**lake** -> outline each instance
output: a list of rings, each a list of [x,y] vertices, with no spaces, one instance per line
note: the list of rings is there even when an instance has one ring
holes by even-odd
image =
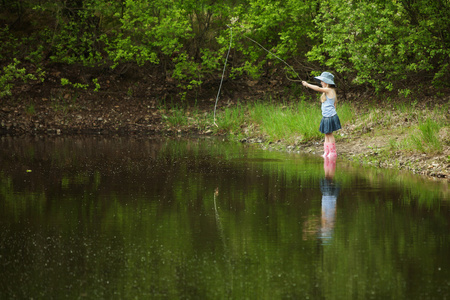
[[[0,137],[0,299],[26,298],[43,299],[79,298],[84,299],[406,299],[450,299],[450,195],[447,184],[395,171],[365,168],[340,160],[325,160],[319,156],[273,152],[217,138],[172,138],[162,139],[137,137],[70,136],[66,137]]]

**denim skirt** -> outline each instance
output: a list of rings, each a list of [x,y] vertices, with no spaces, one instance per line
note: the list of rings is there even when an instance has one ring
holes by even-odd
[[[341,126],[339,118],[337,114],[333,115],[335,116],[329,117],[323,117],[320,124],[319,130],[321,133],[328,134],[338,130],[341,129]]]

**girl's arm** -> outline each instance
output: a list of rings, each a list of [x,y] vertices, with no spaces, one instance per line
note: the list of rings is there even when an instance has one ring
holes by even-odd
[[[302,81],[302,83],[304,86],[314,90],[318,92],[325,93],[328,97],[333,98],[335,97],[335,93],[333,89],[331,88],[325,87],[327,88],[317,86],[315,85],[310,84],[305,81]]]
[[[304,86],[314,90],[318,92],[326,93],[330,90],[329,88],[325,88],[310,84],[305,81],[302,81],[302,83]]]

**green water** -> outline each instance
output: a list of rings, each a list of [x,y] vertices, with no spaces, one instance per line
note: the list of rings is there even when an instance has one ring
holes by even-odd
[[[450,299],[450,197],[445,184],[393,172],[353,167],[342,161],[325,161],[320,157],[263,151],[218,139],[157,139],[106,137],[10,138],[0,138],[0,299],[318,299]]]

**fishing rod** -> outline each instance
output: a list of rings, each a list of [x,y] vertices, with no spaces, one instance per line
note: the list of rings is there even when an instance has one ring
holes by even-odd
[[[230,25],[226,25],[230,30],[230,39],[229,46],[224,65],[221,79],[218,91],[216,98],[214,109],[214,124],[217,128],[218,126],[216,123],[216,110],[219,97],[221,89],[223,82],[225,72],[228,59],[232,44],[233,33],[233,29]],[[296,80],[289,78],[286,73],[286,78],[291,81],[296,82],[301,82],[302,80],[298,74],[293,68],[291,65],[290,65],[284,60],[267,49],[262,45],[258,42],[251,38],[247,36],[243,36],[246,38],[256,44],[262,49],[276,58],[282,62],[288,67],[290,68],[292,72],[296,75],[299,80]]]
[[[246,38],[258,45],[258,46],[264,50],[268,53],[270,54],[281,61],[292,70],[292,72],[300,79],[298,80],[294,80],[287,77],[287,79],[292,81],[297,82],[302,81],[300,77],[297,72],[296,73],[292,66],[287,63],[287,62],[276,55],[272,52],[267,49],[258,42],[251,38],[247,36],[243,36]]]

